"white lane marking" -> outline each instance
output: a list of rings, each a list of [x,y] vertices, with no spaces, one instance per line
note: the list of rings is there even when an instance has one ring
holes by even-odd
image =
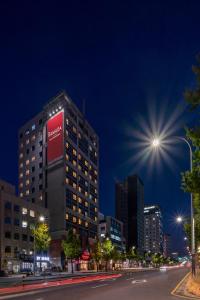
[[[148,281],[145,279],[141,280],[134,280],[133,279],[132,284],[141,283],[146,283]]]
[[[125,279],[127,280],[133,280],[135,278],[133,277],[129,278]]]
[[[98,285],[90,288],[97,288],[109,285],[107,284],[101,284],[103,285]]]

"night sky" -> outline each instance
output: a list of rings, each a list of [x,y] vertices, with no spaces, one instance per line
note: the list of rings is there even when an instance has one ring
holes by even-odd
[[[145,203],[160,204],[163,212],[165,230],[173,235],[173,250],[184,249],[182,229],[174,223],[174,218],[177,213],[189,214],[189,195],[183,193],[180,188],[180,172],[188,168],[188,153],[185,145],[178,145],[168,154],[172,158],[170,165],[161,160],[159,168],[153,164],[136,159],[138,153],[137,142],[132,131],[141,130],[141,116],[146,120],[150,119],[150,123],[163,119],[163,127],[175,116],[171,125],[173,134],[183,134],[182,127],[192,121],[192,117],[184,107],[183,94],[184,88],[194,86],[194,77],[190,68],[195,62],[195,56],[200,50],[200,1],[167,1],[107,1],[7,1],[1,0],[0,5],[0,83],[1,90],[0,127],[1,136],[0,161],[0,177],[13,183],[17,184],[17,129],[41,110],[44,104],[64,88],[81,110],[83,100],[86,102],[86,117],[99,135],[100,141],[100,205],[102,213],[114,215],[114,180],[122,180],[130,173],[139,173],[145,185]]]

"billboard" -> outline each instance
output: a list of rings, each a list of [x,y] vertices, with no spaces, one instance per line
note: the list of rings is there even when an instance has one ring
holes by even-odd
[[[62,157],[63,155],[63,111],[62,111],[57,114],[49,119],[47,123],[47,163],[50,163]]]

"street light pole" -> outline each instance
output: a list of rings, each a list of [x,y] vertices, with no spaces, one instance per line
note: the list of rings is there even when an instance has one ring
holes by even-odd
[[[196,259],[195,242],[195,228],[194,211],[193,199],[193,195],[191,192],[190,196],[191,214],[191,245],[192,263],[192,275],[195,276],[196,274]],[[190,158],[190,172],[192,172],[193,168],[193,155],[191,146],[187,139],[186,139],[183,137],[177,137],[178,139],[183,141],[187,144],[189,148]]]

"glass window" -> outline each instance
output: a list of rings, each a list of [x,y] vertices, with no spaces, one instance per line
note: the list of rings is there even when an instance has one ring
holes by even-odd
[[[30,215],[31,217],[35,217],[35,212],[32,210],[30,210]]]
[[[20,222],[19,219],[14,219],[14,224],[15,226],[19,226]]]
[[[11,224],[11,218],[9,217],[5,217],[4,221],[6,225],[7,224]]]
[[[12,206],[11,202],[8,202],[8,200],[5,204],[5,208],[7,209],[11,209],[12,207]]]
[[[10,240],[11,236],[11,232],[10,231],[6,231],[5,234],[5,238],[9,238]]]
[[[15,212],[19,212],[20,210],[20,206],[18,205],[14,205],[14,210]]]
[[[19,240],[19,233],[14,233],[14,238],[15,240]]]
[[[26,215],[28,211],[26,207],[25,209],[23,206],[22,210],[22,214],[25,215]]]
[[[27,227],[27,221],[22,221],[22,227],[25,228]]]
[[[5,253],[11,253],[11,246],[6,246],[5,249]]]
[[[31,128],[32,128],[32,131],[35,130],[36,126],[34,123]]]

